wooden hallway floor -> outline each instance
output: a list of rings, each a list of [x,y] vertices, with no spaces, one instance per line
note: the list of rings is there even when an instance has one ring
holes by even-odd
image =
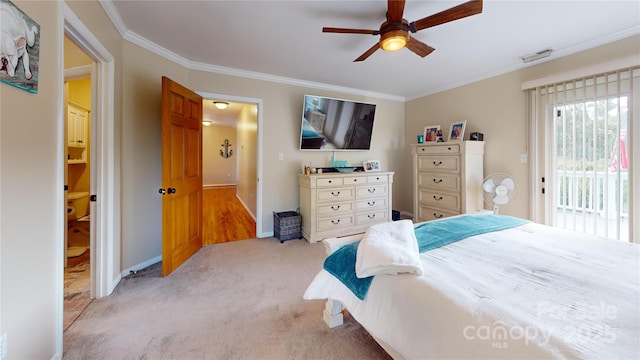
[[[254,220],[250,215],[236,196],[236,186],[227,186],[225,187],[211,187],[203,189],[203,245],[208,245],[252,238],[256,238],[256,225]]]

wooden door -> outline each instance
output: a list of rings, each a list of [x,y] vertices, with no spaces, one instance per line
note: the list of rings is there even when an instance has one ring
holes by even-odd
[[[163,76],[162,83],[162,187],[163,196],[162,205],[162,275],[166,276],[176,269],[192,255],[202,247],[202,144],[201,140],[202,106],[202,98],[194,92]]]

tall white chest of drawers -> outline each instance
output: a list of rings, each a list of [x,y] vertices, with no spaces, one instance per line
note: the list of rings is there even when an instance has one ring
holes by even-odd
[[[373,224],[391,221],[393,172],[354,172],[348,173],[299,174],[300,208],[302,223],[302,234],[307,241],[313,243],[329,237],[344,236],[363,232]]]
[[[483,163],[484,141],[463,141],[461,142],[428,143],[412,145],[413,173],[413,202],[414,221],[424,221],[447,217],[465,213],[473,213],[483,209],[483,201],[481,187],[483,179]]]

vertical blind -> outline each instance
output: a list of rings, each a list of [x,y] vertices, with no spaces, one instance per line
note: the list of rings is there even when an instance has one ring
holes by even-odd
[[[633,212],[632,179],[638,179],[638,169],[633,169],[631,159],[632,131],[639,131],[638,120],[640,66],[537,87],[528,91],[534,131],[534,141],[538,146],[538,157],[545,160],[538,162],[539,172],[545,176],[545,197],[544,206],[545,222],[554,226],[600,235],[607,238],[630,241],[631,226],[630,217]]]

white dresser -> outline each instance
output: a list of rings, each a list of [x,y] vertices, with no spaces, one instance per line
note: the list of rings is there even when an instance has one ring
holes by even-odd
[[[483,201],[481,187],[483,179],[483,163],[484,141],[463,141],[461,142],[428,143],[412,145],[414,197],[413,209],[415,222],[431,220],[467,213],[477,212],[483,209]]]
[[[305,175],[299,173],[300,209],[302,224],[302,234],[307,241],[313,243],[328,237],[344,236],[364,232],[371,224],[392,221],[392,192],[393,172],[354,172],[350,173],[330,173]]]

